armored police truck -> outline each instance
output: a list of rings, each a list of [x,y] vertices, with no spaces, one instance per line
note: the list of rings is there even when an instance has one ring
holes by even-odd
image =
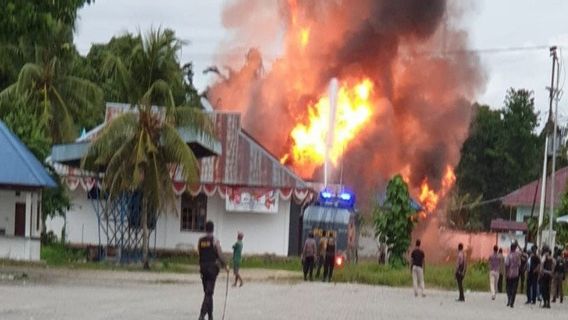
[[[328,190],[324,190],[319,193],[319,196],[315,203],[305,208],[303,215],[302,243],[307,238],[310,231],[313,232],[317,244],[323,234],[333,234],[336,242],[337,254],[335,261],[339,266],[345,261],[356,262],[357,258],[357,247],[358,231],[357,214],[355,210],[355,195],[351,192],[346,191],[336,192]]]

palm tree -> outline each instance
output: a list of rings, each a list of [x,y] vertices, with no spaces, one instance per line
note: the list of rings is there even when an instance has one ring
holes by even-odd
[[[199,178],[199,170],[197,158],[178,133],[178,128],[186,128],[212,134],[212,124],[207,116],[197,108],[185,107],[175,107],[170,83],[178,77],[171,63],[182,44],[170,33],[152,29],[145,38],[140,37],[140,44],[135,47],[127,61],[111,55],[106,58],[104,71],[116,77],[121,85],[121,90],[128,96],[133,112],[124,113],[110,122],[91,146],[83,162],[83,166],[89,168],[104,168],[105,174],[103,184],[111,200],[117,199],[123,195],[138,192],[142,193],[141,214],[142,240],[144,268],[149,268],[148,259],[148,219],[150,215],[157,215],[172,207],[175,212],[175,195],[173,191],[170,169],[173,164],[179,166],[182,176],[186,183],[196,183]],[[163,105],[159,109],[151,107],[154,104]]]
[[[42,126],[47,132],[53,143],[57,143],[69,141],[75,137],[77,130],[75,123],[83,118],[91,117],[101,110],[103,103],[103,93],[96,85],[89,81],[74,75],[70,72],[69,63],[74,50],[73,45],[69,42],[71,30],[62,25],[54,29],[54,41],[46,46],[36,46],[31,50],[15,46],[4,48],[3,52],[12,51],[14,56],[24,56],[33,55],[32,62],[25,63],[19,72],[17,81],[0,92],[0,102],[4,109],[14,107],[13,100],[20,99],[28,101],[25,111],[38,117]]]

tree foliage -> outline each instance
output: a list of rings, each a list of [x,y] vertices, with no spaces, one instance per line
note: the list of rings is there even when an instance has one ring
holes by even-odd
[[[33,61],[33,54],[30,54],[36,46],[53,46],[54,31],[65,29],[69,36],[68,43],[72,44],[72,34],[77,16],[77,11],[86,4],[94,2],[89,0],[44,1],[27,0],[0,0],[0,7],[3,11],[0,15],[0,90],[16,81],[17,75],[22,66],[29,61]]]
[[[373,213],[374,219],[375,235],[379,237],[379,241],[386,243],[390,252],[389,261],[392,264],[399,265],[406,264],[405,255],[410,245],[411,239],[411,235],[414,225],[414,211],[411,207],[410,198],[407,185],[404,181],[401,175],[397,175],[388,182],[386,200],[382,207],[377,207]]]
[[[523,89],[508,89],[503,108],[493,109],[486,105],[474,105],[475,116],[470,127],[470,134],[462,146],[460,161],[456,169],[457,187],[462,198],[467,195],[470,199],[489,200],[498,198],[537,178],[541,168],[543,139],[535,132],[538,125],[538,114],[535,110],[533,92]],[[481,221],[484,227],[488,227],[493,215],[498,215],[500,211],[499,203],[492,203],[483,207],[470,206],[461,212],[466,213],[474,220]]]
[[[142,195],[141,225],[143,230],[143,254],[144,266],[148,269],[148,221],[168,208],[175,208],[175,195],[173,191],[170,170],[172,165],[179,165],[183,179],[187,183],[196,183],[199,178],[198,162],[195,156],[178,132],[178,128],[186,128],[190,130],[199,130],[207,134],[212,134],[212,124],[207,116],[195,108],[176,107],[171,85],[172,79],[177,79],[177,71],[171,64],[171,57],[176,55],[180,43],[170,33],[152,29],[145,37],[138,36],[140,43],[134,46],[126,61],[115,55],[106,56],[103,71],[113,77],[121,90],[120,94],[128,99],[135,112],[126,113],[114,119],[91,146],[83,163],[84,167],[94,170],[105,169],[103,185],[112,200],[139,191]],[[152,105],[161,105],[162,109],[156,110]]]
[[[22,141],[41,162],[49,155],[52,142],[60,134],[54,134],[53,129],[69,132],[74,132],[72,124],[80,126],[100,120],[100,109],[89,108],[78,101],[87,100],[90,104],[98,102],[86,91],[81,90],[81,80],[76,76],[74,68],[80,64],[76,63],[79,56],[73,44],[73,32],[78,9],[94,1],[88,0],[51,1],[18,0],[0,0],[2,11],[0,18],[0,93],[0,118]],[[42,195],[42,215],[45,222],[45,217],[64,214],[71,203],[63,185],[59,183],[58,188],[45,190]],[[66,120],[67,128],[61,127],[60,120],[61,103],[61,99],[71,114],[71,120]],[[47,168],[56,182],[60,180],[51,168]]]
[[[125,83],[118,77],[109,77],[117,68],[136,68],[143,65],[142,61],[135,60],[143,57],[139,56],[139,50],[145,50],[140,34],[135,35],[127,33],[120,36],[114,37],[107,43],[93,45],[85,59],[85,76],[103,89],[106,101],[132,103],[140,93],[124,89]],[[165,42],[161,44],[150,44],[155,47],[159,47],[167,52],[148,52],[148,58],[157,54],[161,55],[164,60],[160,62],[159,68],[151,71],[160,73],[157,77],[166,81],[170,87],[175,105],[200,106],[199,96],[193,85],[193,70],[191,62],[181,66],[177,54],[184,42],[176,38],[174,31],[166,29],[159,31],[162,35],[160,39],[150,40]],[[148,86],[148,79],[138,79]],[[119,61],[130,65],[119,65]]]

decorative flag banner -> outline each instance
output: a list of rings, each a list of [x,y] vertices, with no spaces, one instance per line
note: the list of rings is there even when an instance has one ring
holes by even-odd
[[[228,187],[226,191],[226,196],[225,200],[226,204],[226,211],[239,212],[271,213],[276,214],[278,211],[279,192],[272,189],[248,188],[234,188]]]

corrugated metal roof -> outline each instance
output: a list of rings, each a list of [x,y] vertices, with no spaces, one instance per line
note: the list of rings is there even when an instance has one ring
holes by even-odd
[[[536,191],[536,199],[535,206],[538,207],[540,203],[541,190],[542,186],[539,180],[536,180],[526,185],[525,185],[502,198],[502,203],[507,206],[515,207],[524,206],[532,207]],[[555,176],[555,187],[554,202],[555,206],[559,205],[562,196],[566,190],[568,175],[568,167],[564,167],[556,171]],[[548,176],[546,186],[546,195],[545,207],[549,207],[550,203],[551,181],[551,176]]]
[[[207,183],[242,186],[288,188],[308,188],[305,182],[291,170],[280,163],[278,159],[270,153],[240,127],[240,113],[224,112],[212,113],[217,135],[221,143],[223,151],[221,156],[201,159],[201,183]]]
[[[0,185],[7,185],[33,187],[57,187],[56,183],[49,175],[40,162],[35,157],[10,129],[0,120]]]
[[[130,105],[122,103],[107,103],[106,107],[105,122],[96,127],[88,132],[83,136],[78,138],[74,143],[55,145],[52,147],[51,160],[55,162],[78,166],[80,161],[86,154],[90,146],[91,141],[97,137],[107,124],[115,117],[126,112],[136,112]],[[222,149],[218,140],[211,136],[201,131],[191,130],[187,128],[178,128],[181,137],[191,148],[198,157],[217,155],[222,153]],[[160,107],[154,107],[158,113]]]

